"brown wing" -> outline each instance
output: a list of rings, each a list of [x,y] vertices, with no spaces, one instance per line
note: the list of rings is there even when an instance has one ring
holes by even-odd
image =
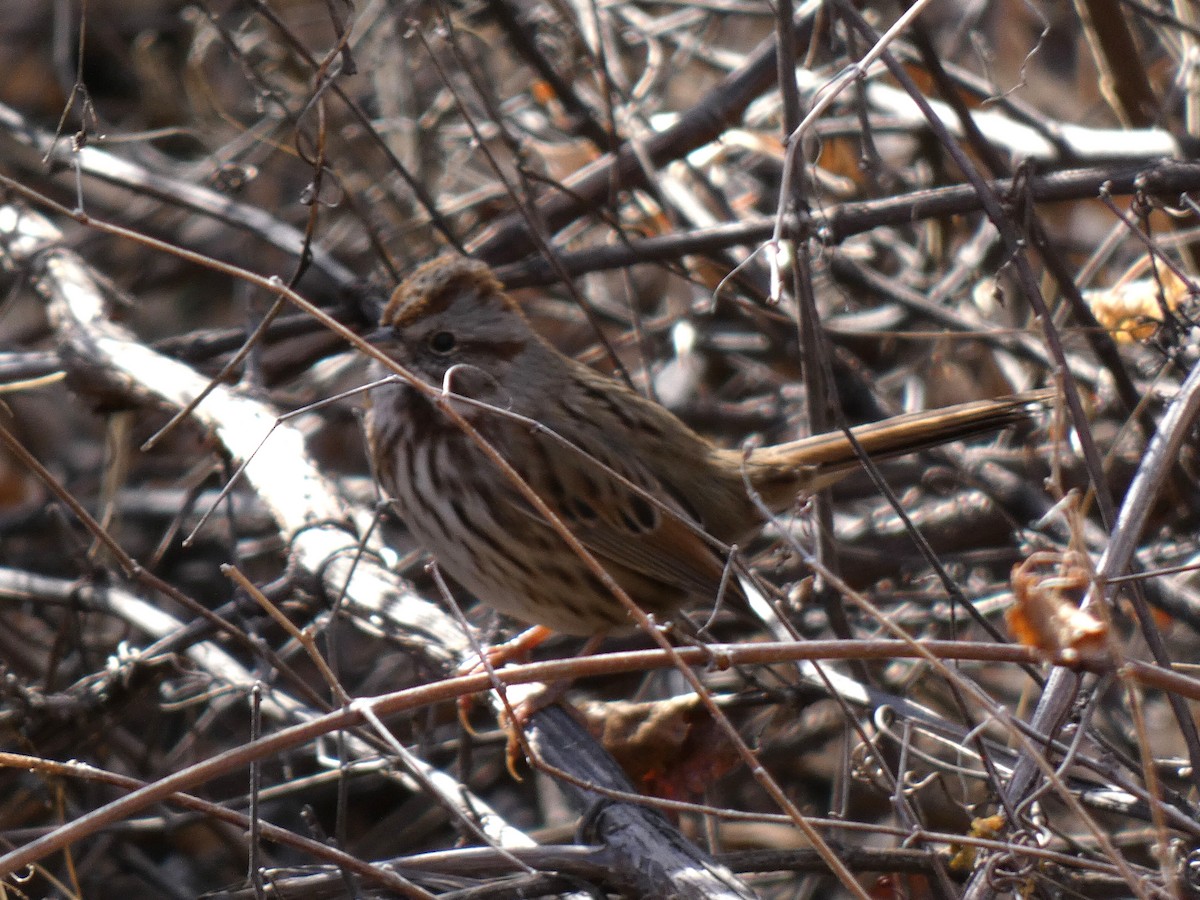
[[[562,445],[546,434],[527,434],[529,454],[512,462],[535,491],[640,605],[653,612],[670,613],[689,598],[715,598],[725,567],[715,548],[697,532],[698,525],[631,454],[619,459],[602,447],[592,447],[589,454]],[[613,476],[606,466],[660,501],[661,507]],[[517,507],[530,516],[537,514],[521,500]]]

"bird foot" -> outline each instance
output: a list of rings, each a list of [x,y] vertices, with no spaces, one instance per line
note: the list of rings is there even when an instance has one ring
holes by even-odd
[[[511,775],[518,781],[523,780],[515,768],[523,755],[523,742],[521,736],[530,719],[538,712],[556,703],[565,702],[564,697],[572,682],[568,678],[547,684],[510,686],[508,696],[519,688],[522,696],[516,703],[506,704],[506,711],[499,716],[499,724],[507,734],[506,765]],[[481,668],[494,670],[512,661],[526,661],[529,653],[552,634],[552,630],[536,625],[504,644],[485,650],[486,663],[482,659],[468,667],[464,666],[459,670],[464,674],[476,672]],[[459,723],[471,734],[475,734],[468,720],[471,697],[462,697],[458,702]],[[603,640],[603,636],[596,636],[589,639],[575,656],[579,658],[593,655]]]
[[[469,675],[484,671],[492,672],[511,662],[526,662],[530,652],[550,637],[553,632],[543,626],[533,626],[507,642],[483,650],[483,656],[472,662],[465,662],[458,667],[455,675]],[[476,734],[469,721],[469,716],[474,696],[462,696],[457,701],[459,722],[470,735]]]

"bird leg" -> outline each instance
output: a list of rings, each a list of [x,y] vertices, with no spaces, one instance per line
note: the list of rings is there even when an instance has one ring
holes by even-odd
[[[516,765],[520,758],[519,754],[525,745],[520,736],[529,720],[536,713],[556,703],[567,704],[564,698],[567,690],[572,683],[572,679],[563,679],[542,685],[542,689],[525,697],[514,707],[508,707],[512,715],[502,716],[500,724],[507,732],[506,759],[506,766],[511,775],[518,781],[522,780],[516,771]],[[573,655],[575,659],[585,658],[596,653],[606,636],[601,634],[589,637],[579,651]],[[567,705],[578,719],[579,714],[575,712]]]
[[[457,668],[456,675],[468,675],[475,674],[482,670],[492,674],[497,669],[513,661],[522,662],[527,661],[530,653],[554,633],[544,626],[537,625],[525,630],[515,637],[501,644],[486,648],[479,659],[473,662],[464,662]],[[457,702],[459,721],[465,731],[474,736],[476,733],[469,722],[469,715],[474,696],[468,695],[459,698]]]
[[[572,681],[566,679],[543,685],[541,690],[527,696],[516,704],[500,715],[500,724],[507,734],[506,767],[516,780],[522,780],[515,769],[522,743],[518,735],[536,712],[562,700]],[[505,643],[487,649],[475,663],[461,665],[458,674],[473,674],[483,669],[491,673],[511,661],[527,661],[528,654],[554,633],[543,626],[534,626]],[[465,696],[458,699],[458,713],[460,724],[471,735],[477,734],[468,721],[472,696]],[[596,635],[589,638],[574,657],[581,658],[594,654],[604,639],[604,635]]]

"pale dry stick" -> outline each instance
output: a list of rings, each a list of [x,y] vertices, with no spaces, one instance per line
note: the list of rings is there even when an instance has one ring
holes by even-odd
[[[10,206],[0,208],[0,253],[7,252],[0,262],[21,263],[40,255],[45,261],[43,287],[55,289],[51,312],[62,317],[63,326],[71,329],[80,351],[92,361],[132,379],[134,384],[154,386],[157,399],[180,405],[208,384],[189,368],[155,353],[108,324],[96,287],[85,267],[66,251],[48,252],[62,239],[57,229],[39,215]],[[263,496],[292,545],[300,564],[322,573],[332,594],[337,595],[351,578],[361,578],[354,585],[364,596],[395,596],[392,574],[376,567],[343,565],[340,554],[354,552],[358,542],[345,528],[332,524],[345,520],[348,511],[315,470],[306,465],[307,452],[299,435],[290,430],[274,436],[269,455],[251,470],[251,480],[261,479]],[[235,458],[245,458],[257,448],[257,436],[270,432],[276,416],[227,388],[217,391],[195,415],[219,436]],[[465,639],[436,607],[404,594],[404,617],[414,632],[431,636],[428,650],[449,667]],[[205,257],[115,226],[103,226],[83,217],[84,222],[100,228],[203,264]],[[242,273],[260,286],[276,290],[273,280]],[[37,199],[38,195],[0,175],[0,181]],[[237,271],[208,259],[207,264],[233,275]],[[69,215],[62,207],[39,198]]]
[[[259,822],[260,834],[265,839],[301,852],[362,877],[365,881],[423,900],[434,900],[434,896],[387,867],[371,863],[317,840],[299,835],[267,822]],[[62,780],[74,779],[101,783],[130,791],[144,787],[146,782],[77,761],[61,762],[9,752],[0,752],[0,769],[11,768]],[[215,820],[224,822],[244,831],[251,827],[246,815],[189,794],[178,793],[167,798],[166,802]],[[39,869],[39,874],[54,883],[53,873]]]
[[[352,699],[335,676],[313,640],[311,625],[302,629],[297,626],[247,578],[237,566],[230,564],[221,564],[220,571],[244,591],[289,635],[302,647],[322,678],[341,704],[348,704]]]
[[[267,839],[309,854],[330,864],[353,872],[374,883],[404,893],[409,884],[395,874],[394,869],[421,871],[445,871],[446,864],[454,860],[472,860],[489,861],[513,856],[524,866],[541,866],[544,852],[539,846],[519,849],[501,857],[488,848],[465,848],[447,851],[434,851],[383,862],[370,863],[310,838],[301,837],[269,823],[262,823],[263,834]],[[893,827],[833,819],[816,819],[823,828],[880,837],[885,836],[904,841],[943,845],[948,848],[962,846],[998,852],[1008,849],[1004,842],[970,835]],[[129,790],[142,788],[145,782],[78,762],[62,762],[0,751],[0,767],[47,773],[56,778],[95,781]],[[244,829],[248,824],[243,814],[189,794],[178,793],[166,798],[166,802]],[[1116,875],[1115,867],[1096,860],[1086,860],[1047,848],[1031,847],[1027,851],[1039,860],[1065,868],[1087,868],[1098,874]],[[787,824],[787,819],[777,814],[741,813],[681,804],[687,811],[708,815],[723,815],[727,820],[752,823]],[[571,848],[581,853],[591,852],[585,847]],[[564,852],[559,847],[549,852]],[[51,879],[53,873],[42,873]]]
[[[284,427],[289,420],[317,411],[326,406],[334,405],[369,391],[375,384],[347,390],[292,411],[275,415],[270,427],[252,447],[247,454],[241,456],[241,461],[218,491],[205,512],[201,514],[194,526],[181,542],[184,547],[190,547],[212,517],[230,497],[250,467],[276,431]],[[377,541],[373,541],[374,529],[368,525],[363,532],[369,536],[362,545],[365,551],[378,553],[382,550]],[[177,414],[171,421],[143,444],[142,449],[146,450],[180,420]],[[210,379],[206,386],[202,396],[207,397],[219,383]],[[193,416],[201,398],[193,398],[188,414]],[[361,520],[355,523],[362,529],[364,524]]]
[[[1185,887],[1180,878],[1183,861],[1169,839],[1162,803],[1150,803],[1151,824],[1157,838],[1151,850],[1158,862],[1162,879],[1172,896],[1185,897]],[[1129,696],[1130,716],[1134,724],[1148,794],[1156,799],[1161,796],[1161,782],[1153,752],[1153,744],[1149,730],[1143,693],[1137,684],[1127,684],[1126,689]]]
[[[1060,798],[1087,827],[1102,849],[1114,862],[1134,893],[1144,900],[1150,900],[1140,880],[1136,878],[1126,859],[1120,855],[1106,830],[1090,816],[1056,771],[1042,756],[1033,742],[1016,724],[1012,714],[964,675],[926,652],[920,654],[942,678],[968,693],[1013,736],[1021,749],[1023,759],[1032,759]],[[838,578],[830,583],[898,639],[912,641],[902,629],[895,625],[865,597],[856,592]],[[814,570],[825,569],[814,560],[810,560]],[[837,578],[832,572],[824,571],[823,576]]]
[[[1120,509],[1109,541],[1096,567],[1096,575],[1082,605],[1085,610],[1093,604],[1115,602],[1115,591],[1108,583],[1109,578],[1126,575],[1151,507],[1167,475],[1178,459],[1180,449],[1200,411],[1200,364],[1188,374],[1174,402],[1168,407],[1147,447]],[[1054,733],[1074,702],[1081,682],[1079,672],[1057,666],[1052,672],[1030,723],[1040,733]],[[1005,789],[1010,802],[1017,802],[1031,790],[1039,769],[1040,757],[1033,754],[1021,756]],[[983,885],[976,885],[969,894],[973,898],[985,897]]]
[[[386,716],[490,690],[490,678],[484,673],[456,677],[372,698],[361,698],[352,709],[337,710],[194,764],[98,809],[0,857],[1,878],[113,822],[120,821],[174,794],[243,768],[252,760],[278,754],[335,731],[352,728],[366,723],[361,709],[367,703],[377,716]],[[507,685],[561,680],[567,678],[675,667],[680,659],[689,666],[705,665],[716,656],[732,665],[750,665],[811,659],[860,658],[970,659],[1029,663],[1043,656],[1027,647],[969,644],[952,641],[884,641],[873,640],[735,645],[681,649],[669,655],[659,649],[506,667],[496,671],[496,677]],[[1160,689],[1171,689],[1200,700],[1200,681],[1144,663],[1126,662],[1121,673]],[[634,798],[667,809],[697,810],[696,805]],[[1060,654],[1049,661],[1060,666],[1067,663]],[[789,815],[775,820],[795,824]]]
[[[118,587],[81,587],[75,582],[0,568],[0,598],[37,599],[41,602],[84,603],[87,609],[106,610],[160,640],[141,650],[129,661],[156,656],[164,639],[169,641],[183,626],[155,606]],[[857,641],[808,642],[800,645],[788,640],[772,645],[754,645],[713,648],[731,665],[764,665],[801,659],[846,659],[875,660],[905,657],[903,646],[895,642]],[[942,658],[1020,664],[1038,656],[1034,651],[1020,646],[955,641],[926,643],[926,648]],[[253,676],[212,643],[191,644],[187,652],[202,670],[241,689],[253,683]],[[1136,683],[1157,691],[1172,691],[1193,700],[1200,700],[1200,680],[1175,672],[1128,663],[1125,670]],[[638,651],[642,655],[609,654],[578,661],[585,670],[580,674],[586,678],[635,671],[640,667],[663,668],[661,651]],[[924,728],[938,727],[937,713],[926,713],[900,698],[885,700],[901,716],[917,720]],[[1200,836],[1200,825],[1167,808],[1174,827]],[[267,696],[263,712],[281,719],[295,716],[285,711],[272,711],[271,696],[288,699],[278,692]],[[857,705],[880,706],[865,694],[851,698]],[[121,679],[121,666],[106,671],[105,678]],[[967,742],[961,731],[951,730],[945,733],[959,736],[954,746]],[[942,732],[933,731],[932,737],[946,742]],[[796,655],[800,647],[805,648],[802,656]],[[685,807],[694,811],[705,812],[697,807]]]
[[[141,444],[140,451],[149,452],[168,434],[185,420],[191,417],[193,412],[217,385],[224,382],[228,376],[239,370],[243,363],[284,308],[285,299],[277,297],[271,307],[260,319],[254,328],[231,358],[222,365],[220,371],[213,376],[209,388],[202,392],[176,411],[164,425]],[[188,546],[188,541],[184,540],[184,545]]]
[[[5,137],[48,159],[56,165],[70,165],[78,175],[87,175],[142,196],[149,196],[201,214],[251,234],[291,256],[298,256],[308,247],[313,265],[338,285],[345,286],[357,282],[355,273],[335,259],[321,245],[306,241],[303,233],[259,208],[233,200],[229,196],[181,179],[168,177],[94,146],[74,147],[33,126],[11,107],[0,104],[0,129]],[[82,203],[76,213],[84,214]]]
[[[423,790],[457,810],[454,814],[487,845],[501,844],[496,850],[503,855],[506,847],[530,847],[536,845],[524,833],[512,827],[483,799],[472,794],[457,780],[408,753],[404,759],[414,767],[410,773],[399,772],[398,776],[408,789],[415,791]],[[105,595],[113,612],[138,629],[155,639],[156,643],[140,651],[141,659],[155,656],[157,643],[171,638],[182,626],[176,619],[132,593],[111,587]],[[213,642],[201,642],[188,646],[186,653],[202,670],[223,683],[243,692],[256,681],[254,674]],[[263,713],[277,722],[306,721],[322,714],[280,690],[274,688],[263,698]],[[350,733],[347,737],[349,750],[357,757],[368,760],[377,752],[361,739]],[[295,629],[294,624],[281,615],[281,620]],[[252,587],[251,582],[239,580],[239,585]]]
[[[932,0],[916,0],[893,24],[860,60],[850,65],[818,92],[811,108],[788,138],[773,233],[770,242],[775,251],[769,257],[770,281],[770,299],[777,304],[782,296],[782,279],[780,273],[779,253],[782,248],[788,209],[793,196],[793,183],[798,174],[797,158],[804,144],[805,135],[845,89],[865,74],[890,45],[929,4]]]
[[[291,536],[298,563],[321,572],[333,595],[375,588],[371,595],[394,595],[390,576],[361,564],[357,544],[344,529],[331,524],[342,517],[341,505],[331,499],[324,515],[311,507],[315,499],[325,497],[323,482],[316,473],[299,464],[306,458],[302,440],[291,430],[276,435],[270,461],[258,457],[248,477],[262,479],[264,498],[273,503],[273,513]],[[70,288],[65,292],[89,327],[82,350],[90,357],[102,354],[109,369],[125,372],[143,365],[147,377],[136,382],[155,385],[157,395],[177,405],[185,402],[207,383],[186,367],[168,360],[129,340],[105,320],[94,284],[72,253],[58,251],[46,254],[46,277]],[[246,280],[289,299],[340,336],[404,375],[401,369],[345,327],[273,278],[265,278],[110,223],[102,223],[69,211],[1,174],[0,184],[90,226]],[[246,457],[256,446],[244,436],[269,432],[276,418],[228,390],[214,391],[195,414],[228,446],[235,457]],[[0,208],[0,234],[13,233],[19,259],[56,242],[57,230],[39,216],[9,207]],[[428,655],[442,659],[447,649],[461,645],[465,638],[441,612],[423,602],[404,617],[406,631],[438,635],[422,645]],[[661,846],[665,876],[682,875],[699,861],[694,850],[675,845],[683,840],[676,835]],[[498,455],[495,462],[530,498],[535,507],[545,505]],[[707,863],[713,891],[744,895]],[[787,798],[766,772],[756,765],[754,769],[786,804]],[[828,858],[847,880],[851,875],[827,847]],[[568,543],[579,543],[556,518],[554,524]],[[599,564],[591,560],[602,580],[619,590]],[[686,676],[698,685],[698,677],[679,662]],[[34,223],[32,234],[21,231],[21,222]],[[626,595],[624,602],[649,622]],[[422,389],[438,396],[437,390],[418,381]],[[789,804],[789,814],[801,819],[798,810]],[[736,737],[736,731],[726,719],[727,730]],[[471,434],[470,425],[463,420],[460,425]],[[404,595],[410,605],[419,601]],[[659,641],[666,640],[652,628]],[[742,743],[745,754],[754,756]],[[271,485],[286,485],[275,491]]]
[[[152,605],[119,588],[89,588],[84,598],[79,598],[77,584],[0,569],[0,596],[55,596],[84,599],[98,609],[107,609],[150,635],[169,640],[181,627],[179,623]],[[804,659],[886,659],[906,656],[901,645],[894,642],[861,641],[853,642],[810,642],[802,645],[789,641],[777,644],[712,648],[729,665],[762,665]],[[927,644],[929,651],[946,658],[1022,664],[1038,655],[1020,646],[956,642]],[[223,651],[208,643],[193,644],[187,652],[201,668],[217,679],[243,689],[254,681],[253,677]],[[642,651],[634,655],[610,654],[579,662],[582,677],[624,673],[642,668],[663,668],[660,651]],[[1130,670],[1136,682],[1156,690],[1171,690],[1191,699],[1200,699],[1200,681],[1179,674],[1150,668]],[[279,720],[294,719],[295,702],[277,692],[268,696],[263,710]],[[917,719],[924,727],[937,726],[937,714],[914,709],[910,702],[889,701],[904,718]],[[1195,824],[1169,810],[1173,827],[1187,831]],[[160,641],[139,651],[138,658],[150,658],[157,654]],[[879,705],[865,694],[848,698],[857,705]],[[693,806],[669,808],[711,816],[711,810]],[[837,684],[837,673],[828,673],[843,696],[854,691]],[[599,791],[612,799],[626,801],[630,795]],[[109,671],[105,677],[122,678],[120,668]],[[359,755],[368,755],[373,751],[364,746]],[[283,709],[275,709],[273,702],[283,703]]]
[[[1143,161],[1192,155],[1174,135],[1162,128],[1123,129],[1088,127],[1065,122],[1049,122],[1054,141],[1045,135],[1046,128],[1039,129],[1018,120],[1000,109],[972,109],[971,117],[990,146],[996,147],[1015,158],[1030,159],[1049,164],[1063,164],[1063,146],[1070,150],[1074,164],[1088,162]],[[927,128],[928,121],[904,91],[883,83],[873,83],[868,87],[867,98],[872,104],[911,128]],[[930,105],[943,127],[956,138],[964,137],[961,122],[947,102],[931,100]]]
[[[1012,715],[973,682],[941,662],[927,651],[919,653],[941,677],[971,695],[1011,733],[1022,749],[1022,760],[1029,759],[1038,767],[1064,801],[1090,829],[1098,842],[1115,862],[1135,893],[1144,898],[1142,886],[1129,869],[1128,862],[1118,855],[1109,835],[1090,817],[1050,765],[1038,752],[1029,737],[1016,727]],[[855,591],[836,574],[828,569],[796,540],[792,539],[788,541],[793,550],[815,573],[828,580],[829,584],[874,619],[886,631],[917,649],[918,642],[892,621],[863,595]],[[810,668],[819,684],[827,684],[827,675],[816,663],[808,663],[801,669]],[[772,514],[763,504],[761,511],[770,519]],[[1052,734],[1050,730],[1038,729],[1040,733]],[[1010,802],[1011,807],[1015,808],[1017,804]],[[761,504],[757,497],[750,496]]]
[[[351,706],[356,702],[345,690],[318,649],[312,636],[312,626],[300,629],[235,566],[225,563],[220,570],[251,596],[270,617],[303,648],[321,676],[342,706]],[[439,786],[425,776],[426,764],[399,742],[372,711],[368,709],[363,711],[365,719],[387,744],[421,789],[432,796],[442,795]],[[502,855],[506,853],[504,847],[498,844],[473,821],[473,816],[459,815],[459,823],[483,842]],[[528,868],[514,857],[507,857],[519,869]]]

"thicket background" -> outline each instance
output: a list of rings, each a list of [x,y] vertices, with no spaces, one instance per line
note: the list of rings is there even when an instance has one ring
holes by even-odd
[[[1200,750],[1193,718],[1200,601],[1191,572],[1200,507],[1196,483],[1193,294],[1200,87],[1194,10],[1187,3],[926,3],[882,44],[901,6],[749,0],[468,2],[6,0],[0,19],[0,383],[4,384],[0,460],[0,870],[13,897],[359,896],[1180,897],[1196,893]],[[533,716],[512,777],[494,712],[478,706],[464,731],[453,698],[483,682],[449,678],[471,646],[401,528],[380,511],[363,450],[359,394],[370,368],[300,297],[353,331],[368,330],[386,293],[419,260],[461,250],[491,263],[558,348],[611,369],[602,335],[634,382],[719,443],[780,440],[900,412],[1049,385],[1059,394],[1027,428],[882,467],[891,497],[864,474],[798,508],[742,552],[780,608],[772,624],[723,615],[713,626],[720,653],[571,660],[578,641],[551,641],[522,678],[577,676],[567,701]],[[513,624],[470,608],[480,640],[500,640]],[[688,664],[705,684],[702,705],[676,666]],[[610,640],[605,651],[652,648],[641,636]]]

